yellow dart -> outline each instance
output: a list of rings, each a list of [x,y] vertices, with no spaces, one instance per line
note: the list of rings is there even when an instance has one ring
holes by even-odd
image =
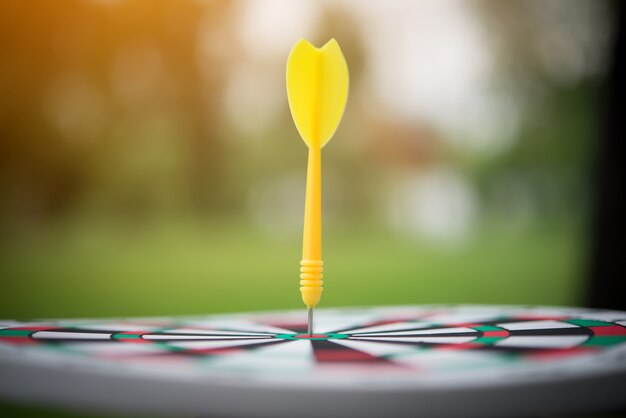
[[[322,291],[323,267],[321,241],[321,150],[331,138],[336,130],[343,114],[348,95],[349,77],[346,61],[336,40],[332,39],[321,48],[317,48],[302,38],[294,46],[288,58],[286,72],[286,82],[289,105],[294,122],[300,135],[308,147],[308,159],[303,237],[303,252],[300,270],[300,289],[303,301],[308,309],[308,334],[313,335],[313,308],[319,303]]]

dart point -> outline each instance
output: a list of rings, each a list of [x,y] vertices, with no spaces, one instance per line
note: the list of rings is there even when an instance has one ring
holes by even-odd
[[[311,338],[313,335],[313,309],[312,307],[308,307],[307,311],[308,315],[308,326],[307,328],[308,334]]]

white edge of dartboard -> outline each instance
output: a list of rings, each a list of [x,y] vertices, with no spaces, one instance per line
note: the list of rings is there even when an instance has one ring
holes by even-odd
[[[522,416],[539,412],[544,414],[574,412],[612,407],[626,407],[626,401],[620,395],[626,385],[626,346],[602,353],[603,362],[592,369],[579,369],[558,367],[508,372],[504,381],[501,375],[481,378],[472,375],[466,379],[417,381],[409,379],[378,382],[358,381],[290,381],[282,375],[275,379],[261,379],[252,375],[211,374],[203,376],[195,374],[147,374],[143,368],[137,369],[106,362],[93,363],[90,359],[68,358],[53,353],[50,357],[25,355],[17,357],[10,350],[0,351],[0,398],[67,407],[79,410],[94,410],[117,412],[135,412],[162,415],[192,414],[202,416],[224,415],[245,417],[262,416],[284,417],[349,416],[356,414],[364,418],[392,414],[396,416],[463,417],[480,416]],[[474,305],[430,305],[426,306],[361,307],[347,308],[348,312],[369,311],[436,310],[461,312],[482,309],[494,310],[503,309],[509,313],[554,311],[563,314],[591,317],[624,316],[623,312],[574,308]],[[278,314],[296,315],[299,311],[271,311],[176,318],[182,320],[237,319]],[[329,314],[347,311],[340,309],[327,309],[322,313]],[[593,388],[594,397],[584,396]],[[99,318],[94,321],[107,321],[115,319]],[[132,318],[138,321],[156,318]],[[87,323],[91,320],[69,321]],[[555,392],[555,381],[560,384]],[[50,359],[59,360],[51,364]]]

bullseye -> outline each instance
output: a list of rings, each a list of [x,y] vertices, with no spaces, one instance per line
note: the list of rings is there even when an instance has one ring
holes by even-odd
[[[295,334],[278,334],[273,337],[275,338],[289,340],[309,340],[314,341],[323,340],[342,339],[349,338],[347,334],[330,333],[324,334],[316,334],[300,333]]]
[[[301,334],[293,336],[298,339],[327,339],[329,336],[326,334]]]

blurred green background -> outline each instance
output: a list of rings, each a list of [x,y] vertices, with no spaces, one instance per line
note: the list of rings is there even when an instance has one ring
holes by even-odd
[[[4,294],[0,318],[22,318],[192,314],[301,307],[298,288],[306,151],[291,120],[284,85],[284,67],[290,47],[303,36],[319,46],[335,36],[344,50],[351,71],[351,89],[345,119],[324,154],[324,242],[326,282],[322,306],[436,303],[582,304],[589,243],[590,169],[595,153],[600,93],[612,33],[609,3],[598,1],[403,1],[390,4],[377,1],[230,1],[62,0],[58,1],[5,1],[0,4],[0,269]]]
[[[590,173],[596,150],[601,93],[612,35],[610,2],[593,0],[361,1],[39,0],[0,1],[0,272],[3,294],[0,318],[86,317],[184,314],[301,308],[298,279],[307,151],[291,121],[284,85],[284,66],[291,46],[303,36],[319,46],[332,37],[338,40],[350,65],[351,89],[344,120],[324,154],[324,251],[326,283],[321,307],[432,303],[472,303],[581,305],[584,301],[592,196]],[[2,416],[47,416],[51,412],[3,406]]]

